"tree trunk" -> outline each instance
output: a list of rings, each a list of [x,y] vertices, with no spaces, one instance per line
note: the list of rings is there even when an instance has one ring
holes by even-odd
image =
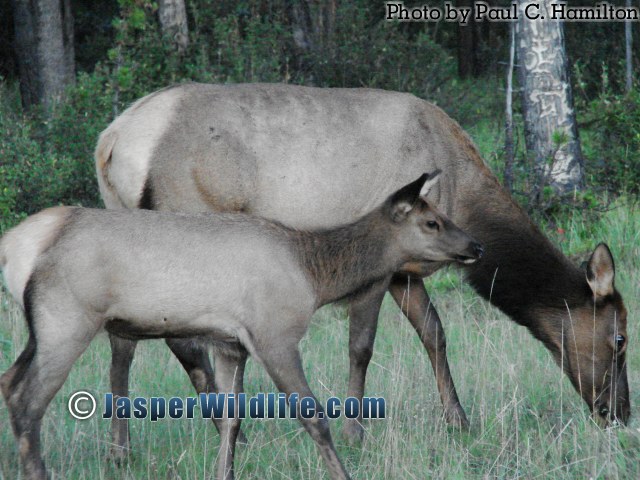
[[[473,18],[474,13],[472,11],[468,23],[465,25],[458,23],[457,27],[458,45],[458,75],[462,78],[468,78],[477,76],[479,71],[478,52],[478,26]],[[474,8],[474,2],[471,0],[458,0],[455,6],[462,7],[467,7]]]
[[[290,22],[293,32],[293,38],[296,49],[300,52],[306,52],[315,48],[314,39],[315,41],[314,28],[309,5],[307,0],[294,0],[287,2],[287,12],[289,12]]]
[[[20,86],[23,106],[27,109],[36,104],[41,104],[47,107],[60,98],[67,86],[73,84],[75,79],[75,61],[73,39],[73,19],[70,0],[13,0],[16,49],[20,78]]]
[[[505,121],[505,157],[504,184],[505,188],[513,193],[513,169],[515,158],[513,130],[513,110],[512,106],[513,88],[513,75],[515,55],[515,27],[512,23],[510,26],[510,39],[509,60],[507,69],[506,86]]]
[[[548,20],[551,16],[551,0],[534,1],[530,0],[519,0],[518,40],[518,57],[520,82],[523,91],[522,104],[525,122],[525,134],[527,150],[535,156],[535,165],[539,174],[538,191],[550,184],[557,193],[564,194],[582,186],[584,182],[584,170],[573,103],[564,39],[563,22]],[[541,16],[537,20],[528,20],[523,11],[528,4],[540,4],[539,12],[532,8],[529,12],[538,12]]]
[[[287,0],[285,4],[288,20],[291,27],[294,47],[293,52],[294,61],[299,72],[309,72],[315,59],[309,57],[321,56],[324,61],[331,62],[335,56],[334,41],[337,6],[337,0]],[[309,85],[314,85],[314,79],[310,76],[305,80]]]
[[[187,49],[189,41],[188,32],[188,28],[186,10],[184,0],[159,0],[158,4],[159,10],[159,20],[163,34],[169,37],[177,50],[181,55]]]
[[[625,33],[626,67],[626,92],[628,93],[632,90],[633,86],[633,73],[632,50],[632,24],[630,20],[625,20]],[[632,0],[626,0],[626,7],[632,7]]]

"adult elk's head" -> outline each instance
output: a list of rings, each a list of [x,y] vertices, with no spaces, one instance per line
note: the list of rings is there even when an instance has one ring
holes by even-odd
[[[626,423],[630,415],[630,404],[625,355],[627,344],[627,313],[621,297],[614,286],[615,268],[613,257],[607,245],[601,243],[595,249],[586,265],[585,272],[585,298],[583,304],[568,309],[566,314],[555,326],[561,330],[555,337],[560,339],[552,350],[556,360],[560,364],[571,380],[574,386],[588,405],[596,422],[602,426],[617,422]]]

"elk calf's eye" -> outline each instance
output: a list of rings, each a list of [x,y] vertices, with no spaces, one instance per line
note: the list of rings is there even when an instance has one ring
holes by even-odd
[[[599,410],[599,414],[603,417],[605,417],[609,412],[609,408],[606,406],[601,406]]]
[[[437,222],[433,221],[428,221],[426,224],[428,228],[432,229],[436,229],[436,231],[439,227]]]
[[[624,347],[626,339],[625,338],[623,335],[617,335],[616,338],[616,347],[618,351],[622,350]]]

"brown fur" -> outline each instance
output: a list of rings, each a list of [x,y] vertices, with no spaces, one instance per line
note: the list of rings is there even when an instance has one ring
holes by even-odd
[[[487,247],[483,259],[467,268],[467,276],[472,286],[482,295],[520,324],[524,326],[547,347],[595,415],[597,421],[617,420],[625,422],[629,419],[630,407],[624,353],[614,351],[613,340],[618,333],[626,335],[626,311],[621,297],[613,285],[613,262],[609,263],[611,271],[607,270],[607,262],[592,257],[591,262],[601,261],[597,267],[600,275],[611,279],[606,290],[614,293],[603,296],[591,288],[587,280],[586,272],[574,265],[549,242],[534,225],[516,221],[508,215],[501,215],[494,211],[492,215],[486,215],[484,205],[476,203],[470,218],[484,218],[484,221],[472,221],[465,226]],[[596,252],[605,250],[610,257],[607,246],[599,246]],[[601,415],[601,407],[607,411]]]

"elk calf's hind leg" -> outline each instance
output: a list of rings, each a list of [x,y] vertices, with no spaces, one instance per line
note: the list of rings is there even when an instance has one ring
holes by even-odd
[[[65,381],[74,363],[87,347],[97,332],[96,324],[89,321],[81,314],[70,315],[62,321],[52,316],[45,311],[34,308],[32,316],[29,307],[26,307],[28,322],[32,329],[27,347],[12,367],[0,378],[0,383],[8,408],[14,433],[18,444],[19,452],[26,479],[47,479],[45,467],[40,453],[40,430],[42,418],[50,402]],[[56,305],[56,311],[60,312],[64,309],[61,305]]]
[[[32,388],[30,378],[34,376],[35,367],[33,362],[36,351],[36,343],[34,335],[30,334],[27,346],[12,366],[0,378],[0,387],[7,406],[13,431],[16,438],[21,459],[26,477],[33,479],[46,479],[46,472],[44,464],[40,456],[40,432],[41,420],[47,405],[34,412],[29,402],[28,396]]]

